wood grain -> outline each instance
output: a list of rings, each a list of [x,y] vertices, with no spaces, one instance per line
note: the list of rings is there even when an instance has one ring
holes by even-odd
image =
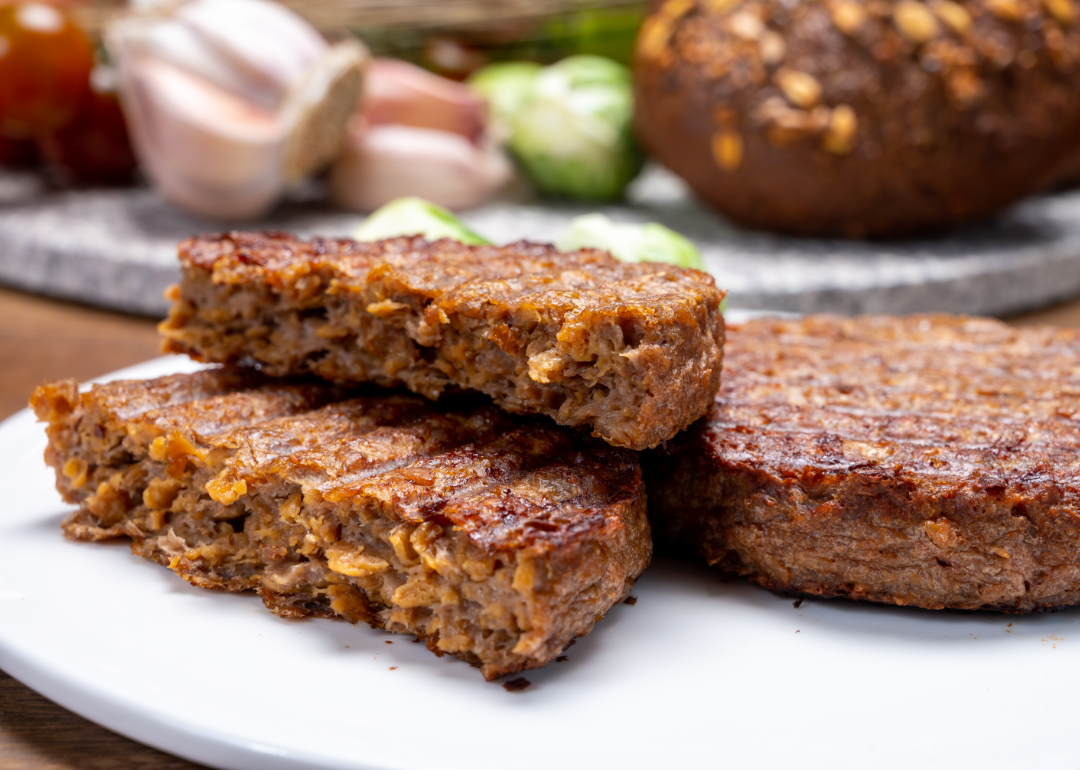
[[[1038,311],[1008,319],[1011,324],[1018,326],[1050,325],[1075,328],[1080,327],[1080,301],[1074,301],[1054,306]]]
[[[0,419],[24,407],[33,389],[47,380],[69,377],[85,380],[161,355],[154,321],[40,298],[0,288]]]
[[[34,297],[0,288],[0,417],[5,417],[23,407],[33,387],[48,379],[66,377],[86,379],[158,356],[157,335],[152,321]],[[0,671],[0,770],[190,770],[200,767],[116,735],[55,705]],[[1080,328],[1080,300],[1010,320],[1019,325],[1049,323]]]
[[[96,725],[56,705],[0,671],[0,768],[7,770],[193,770],[202,767],[129,740]]]
[[[0,288],[0,419],[24,407],[32,389],[46,380],[67,377],[89,379],[160,355],[154,321],[39,298]],[[50,702],[0,670],[0,770],[195,770],[199,766],[134,742],[98,726]]]

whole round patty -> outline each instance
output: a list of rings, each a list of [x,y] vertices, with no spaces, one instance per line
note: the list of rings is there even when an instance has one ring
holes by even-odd
[[[889,238],[938,229],[990,215],[1039,189],[1080,140],[1080,29],[1075,0],[936,0],[793,2],[786,0],[666,0],[644,24],[635,53],[637,129],[646,148],[687,181],[696,192],[732,220],[749,227],[808,235]]]
[[[1015,329],[993,320],[940,316],[843,318],[834,316],[808,316],[794,320],[762,319],[729,328],[723,386],[709,415],[643,458],[655,537],[772,589],[940,609],[1028,611],[1080,605],[1080,332],[1049,327]]]

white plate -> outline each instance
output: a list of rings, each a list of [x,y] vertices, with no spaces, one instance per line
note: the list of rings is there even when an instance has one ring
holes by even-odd
[[[465,769],[735,767],[766,768],[954,768],[1075,767],[1080,765],[1080,743],[1073,739],[1076,691],[1080,691],[1080,611],[1020,617],[946,613],[822,601],[793,602],[744,583],[724,581],[712,571],[660,561],[638,583],[636,606],[617,606],[595,630],[568,651],[569,660],[526,675],[533,687],[517,694],[483,681],[477,670],[448,657],[439,659],[406,638],[326,620],[285,621],[268,614],[255,596],[219,594],[190,587],[165,569],[132,556],[125,545],[75,544],[62,539],[58,526],[65,512],[40,456],[45,444],[42,428],[24,411],[0,427],[0,667],[61,705],[124,735],[190,759],[224,768],[359,768],[445,770]],[[191,366],[181,359],[161,359],[117,374],[151,377]]]

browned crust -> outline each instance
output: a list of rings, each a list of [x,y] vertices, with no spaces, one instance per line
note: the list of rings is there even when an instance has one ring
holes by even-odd
[[[1080,604],[1080,437],[1080,332],[1049,328],[1014,329],[993,320],[934,316],[905,318],[812,316],[799,320],[760,320],[730,329],[724,386],[710,415],[645,460],[657,537],[773,589],[933,608],[986,609],[1023,612]]]
[[[745,226],[797,234],[884,237],[911,235],[985,217],[1044,187],[1049,175],[1080,142],[1080,33],[1074,1],[992,0],[865,2],[860,0],[790,3],[780,0],[745,0],[730,2],[668,0],[643,26],[635,58],[636,124],[644,146],[724,215]]]
[[[96,495],[102,482],[115,473],[128,471],[147,456],[155,439],[184,442],[193,447],[204,446],[207,439],[246,425],[311,409],[343,396],[347,392],[338,387],[293,380],[274,380],[251,369],[211,368],[194,374],[166,376],[152,380],[126,380],[93,386],[81,392],[75,380],[60,380],[37,388],[29,402],[39,420],[45,422],[49,443],[44,458],[56,471],[57,487],[66,502],[84,504]],[[77,514],[68,521],[67,533],[77,539],[97,539],[121,535],[121,531],[105,532],[100,520],[86,528],[86,517]],[[182,473],[187,463],[181,456],[164,457],[163,464],[174,463],[173,471]]]
[[[537,418],[511,417],[476,398],[450,398],[437,405],[409,393],[363,396],[309,408],[342,394],[333,386],[270,385],[257,374],[218,369],[203,373],[97,386],[81,394],[70,381],[42,386],[33,397],[39,417],[49,423],[50,461],[81,508],[64,524],[68,536],[81,540],[129,535],[134,553],[169,567],[194,585],[223,590],[258,590],[268,608],[284,617],[336,617],[424,637],[433,650],[452,653],[481,666],[487,679],[546,664],[627,595],[651,556],[644,486],[636,455]],[[64,468],[77,458],[84,483],[74,485]],[[90,495],[82,490],[87,478],[102,479]]]
[[[304,478],[304,498],[320,498],[345,511],[343,540],[352,520],[378,510],[380,516],[414,533],[426,528],[441,533],[447,548],[438,559],[453,550],[455,563],[487,561],[495,566],[489,582],[498,583],[500,571],[527,600],[528,630],[520,632],[511,651],[494,655],[442,646],[448,630],[425,631],[426,625],[402,625],[401,629],[425,639],[432,650],[449,652],[481,666],[486,679],[545,665],[559,655],[574,637],[588,633],[595,621],[629,594],[634,581],[650,560],[651,546],[641,474],[634,454],[551,426],[534,424],[503,431],[484,432],[490,437],[437,455],[419,456],[399,468],[371,469],[368,458],[382,455],[382,449],[368,441],[346,440],[275,462],[267,472],[270,487]],[[260,593],[271,608],[288,616],[327,613],[326,601],[310,594],[309,585],[318,589],[318,580],[284,592],[265,580]],[[395,629],[397,608],[366,591],[353,619]],[[265,541],[267,546],[283,546],[290,530],[279,528],[279,534]],[[294,549],[268,567],[295,563]],[[306,515],[318,517],[325,507],[305,504]],[[403,434],[392,443],[407,443],[411,438]],[[348,473],[339,472],[344,463],[355,469]],[[435,569],[441,574],[449,568],[445,563]],[[360,481],[351,479],[362,466]]]
[[[282,233],[232,233],[191,239],[178,247],[184,271],[169,318],[161,325],[166,350],[216,362],[256,361],[271,375],[313,374],[337,382],[372,381],[385,386],[403,385],[434,400],[452,386],[480,390],[509,412],[543,412],[562,424],[586,427],[613,445],[641,450],[673,435],[705,412],[719,385],[723,344],[722,293],[707,274],[655,263],[625,264],[596,249],[561,254],[551,246],[524,242],[505,247],[466,246],[453,241],[401,238],[367,244],[341,239],[300,240]]]

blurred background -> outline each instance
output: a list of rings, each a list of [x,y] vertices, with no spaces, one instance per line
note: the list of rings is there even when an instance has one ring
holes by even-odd
[[[196,231],[273,227],[310,235],[381,237],[404,231],[449,235],[424,223],[452,221],[483,241],[544,240],[565,248],[599,246],[626,260],[652,259],[708,269],[728,291],[728,308],[746,312],[958,312],[1004,316],[1036,310],[1080,295],[1080,99],[1080,37],[1075,0],[831,0],[806,4],[797,0],[503,0],[431,2],[221,0],[0,2],[0,283],[26,291],[152,317],[164,314],[163,289],[176,277],[175,243]]]

